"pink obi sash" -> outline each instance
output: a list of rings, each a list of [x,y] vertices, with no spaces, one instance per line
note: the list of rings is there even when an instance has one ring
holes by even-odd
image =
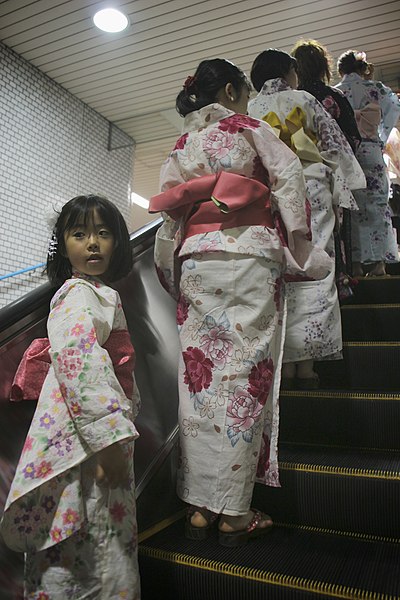
[[[379,104],[373,103],[369,103],[362,109],[356,110],[354,111],[357,124],[360,133],[362,138],[371,139],[378,138],[378,127],[380,123],[381,119],[381,110]]]
[[[273,228],[274,226],[270,206],[270,192],[269,188],[257,180],[241,175],[222,171],[216,174],[199,177],[189,180],[151,198],[149,212],[154,213],[164,211],[175,221],[182,217],[185,224],[184,238],[197,234],[247,225],[262,225]]]
[[[50,345],[48,338],[38,338],[33,341],[24,353],[14,378],[11,390],[11,399],[16,401],[25,400],[34,400],[38,399],[51,363],[49,351]],[[133,394],[133,373],[135,358],[134,350],[127,330],[114,330],[102,347],[109,353],[117,378],[127,397],[132,400]]]

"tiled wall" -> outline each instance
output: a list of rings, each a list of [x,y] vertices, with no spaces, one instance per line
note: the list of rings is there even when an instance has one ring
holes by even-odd
[[[120,149],[108,150],[109,122],[0,42],[0,276],[26,268],[45,261],[48,236],[45,213],[54,202],[65,201],[81,193],[102,193],[118,206],[131,229],[131,212],[130,195],[134,149],[133,140],[117,127],[112,126],[112,147]],[[39,270],[0,281],[0,309],[46,281]]]

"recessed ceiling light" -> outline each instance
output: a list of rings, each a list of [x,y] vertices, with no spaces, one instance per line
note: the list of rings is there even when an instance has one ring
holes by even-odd
[[[123,30],[127,27],[129,22],[127,16],[118,10],[112,8],[108,8],[96,12],[93,18],[93,21],[96,26],[103,31],[115,33]]]

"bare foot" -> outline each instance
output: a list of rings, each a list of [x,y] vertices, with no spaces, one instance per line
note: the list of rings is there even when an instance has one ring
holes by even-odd
[[[249,510],[246,515],[236,516],[221,515],[219,526],[219,530],[222,532],[232,532],[244,530],[248,527],[249,524],[252,520],[255,514],[255,510]],[[257,528],[266,528],[271,527],[273,523],[271,518],[267,515],[262,513],[262,519],[257,523]]]

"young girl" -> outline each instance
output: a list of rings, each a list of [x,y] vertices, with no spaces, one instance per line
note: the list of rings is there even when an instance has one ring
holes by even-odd
[[[306,212],[305,184],[300,161],[290,149],[278,139],[268,125],[246,116],[250,86],[245,74],[228,60],[215,59],[202,61],[193,77],[188,77],[177,99],[177,109],[184,118],[184,132],[163,167],[161,174],[161,194],[151,199],[150,211],[167,211],[168,217],[156,236],[155,258],[161,281],[172,294],[179,294],[177,318],[182,351],[179,369],[179,418],[181,454],[177,494],[190,505],[185,533],[189,538],[204,539],[219,515],[219,542],[223,545],[239,545],[270,530],[272,522],[269,516],[250,507],[255,479],[267,485],[279,486],[277,447],[279,413],[278,402],[283,320],[282,285],[284,272],[322,278],[331,266],[331,259],[322,251],[311,247]]]
[[[133,377],[133,352],[119,295],[104,283],[119,279],[130,271],[131,263],[128,232],[122,216],[116,207],[105,198],[90,195],[76,197],[65,204],[57,220],[49,247],[47,273],[51,282],[62,285],[52,299],[48,324],[48,340],[36,340],[24,357],[14,381],[13,391],[16,398],[31,397],[44,356],[48,350],[48,371],[41,389],[37,406],[9,494],[1,526],[1,533],[10,549],[25,552],[25,598],[57,600],[92,598],[138,600],[140,596],[138,572],[133,464],[133,441],[138,435],[133,422],[139,408],[139,396]],[[35,363],[35,351],[42,361]]]

